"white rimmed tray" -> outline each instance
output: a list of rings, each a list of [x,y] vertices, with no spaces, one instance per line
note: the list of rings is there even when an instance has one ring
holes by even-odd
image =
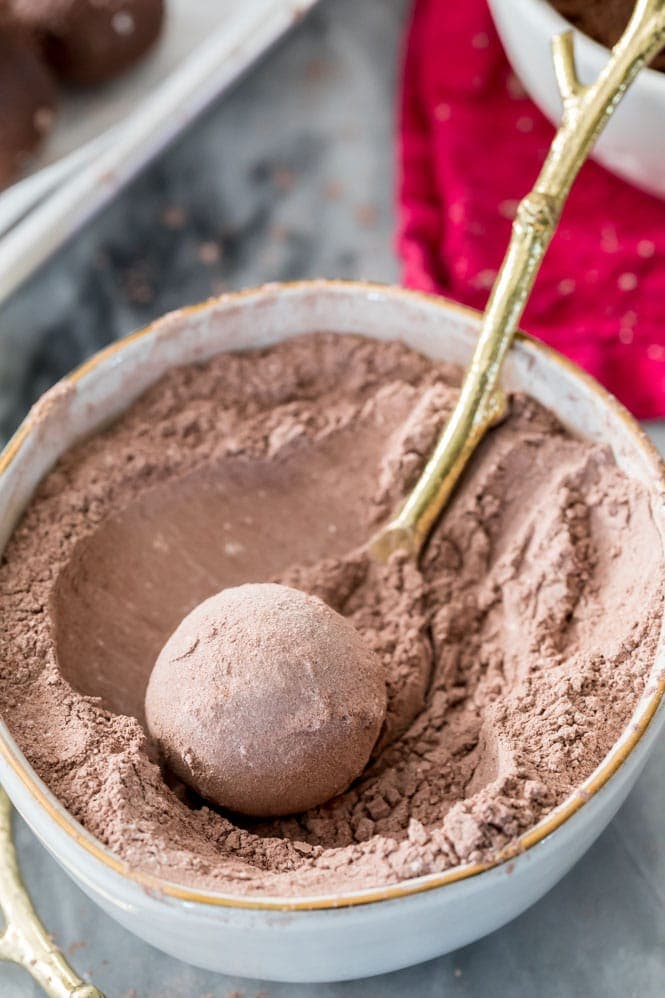
[[[139,169],[192,121],[213,99],[223,92],[270,45],[319,1],[315,0],[170,0],[164,34],[153,52],[132,72],[105,87],[63,98],[56,128],[29,174],[0,195],[0,304]]]

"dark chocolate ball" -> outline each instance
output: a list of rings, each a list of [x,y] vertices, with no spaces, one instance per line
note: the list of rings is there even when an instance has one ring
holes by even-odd
[[[164,17],[164,0],[10,0],[15,17],[23,24],[37,32],[42,40],[44,54],[56,74],[67,82],[84,85],[97,84],[117,76],[141,58],[154,43],[159,35]]]
[[[56,95],[52,77],[27,33],[0,15],[0,188],[5,187],[17,178],[30,155],[35,152],[51,128],[56,106]]]

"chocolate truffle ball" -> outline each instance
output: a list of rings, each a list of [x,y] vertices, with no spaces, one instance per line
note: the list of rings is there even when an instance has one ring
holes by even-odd
[[[39,57],[26,32],[14,25],[0,11],[0,189],[12,182],[20,172],[29,156],[35,151],[50,130],[54,116],[56,101],[54,86],[48,70]]]
[[[346,789],[366,765],[385,716],[386,692],[383,665],[352,624],[318,598],[278,584],[248,584],[225,590],[198,605],[180,624],[165,644],[151,673],[145,700],[147,727],[160,747],[167,766],[201,796],[225,808],[255,816],[286,815],[321,804]]]
[[[14,15],[20,22],[38,33],[42,41],[45,56],[59,77],[74,84],[91,85],[111,79],[133,65],[154,43],[160,32],[164,15],[164,0],[9,0]]]

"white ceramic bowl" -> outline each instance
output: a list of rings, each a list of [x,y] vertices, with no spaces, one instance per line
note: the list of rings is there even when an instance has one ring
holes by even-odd
[[[597,142],[593,156],[611,171],[640,187],[661,197],[665,194],[665,74],[651,69],[643,69]],[[555,79],[551,54],[551,39],[572,26],[544,0],[489,0],[495,23],[512,66],[532,99],[553,123],[558,124],[561,116],[561,101]],[[609,58],[609,50],[576,29],[575,34],[575,49],[578,72],[582,82],[593,82]]]
[[[646,691],[622,737],[583,787],[521,839],[519,851],[489,869],[474,864],[370,891],[297,899],[263,898],[256,900],[192,890],[131,871],[78,824],[38,779],[4,726],[0,723],[0,778],[13,802],[44,845],[87,894],[128,929],[172,955],[207,968],[236,975],[288,981],[324,981],[373,975],[425,960],[465,944],[501,926],[542,896],[579,858],[601,832],[631,789],[665,720],[665,654],[662,640]],[[38,481],[72,442],[110,420],[173,365],[197,361],[218,352],[260,346],[313,330],[356,332],[382,339],[398,338],[430,356],[467,364],[479,326],[479,314],[449,302],[396,288],[344,282],[307,282],[243,292],[175,313],[97,355],[38,402],[0,459],[0,548],[4,545]],[[592,380],[550,349],[520,337],[506,360],[505,383],[508,388],[526,390],[551,409],[573,430],[610,445],[622,469],[642,481],[653,497],[654,517],[663,536],[665,529],[662,470],[658,454],[626,411]]]

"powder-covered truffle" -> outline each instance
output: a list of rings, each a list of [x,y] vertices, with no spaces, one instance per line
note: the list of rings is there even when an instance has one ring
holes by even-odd
[[[315,807],[347,789],[366,765],[385,716],[386,692],[383,665],[352,624],[317,597],[278,584],[248,584],[227,589],[200,604],[182,621],[159,654],[146,691],[146,721],[171,770],[203,797],[231,810],[257,816],[285,815]]]

